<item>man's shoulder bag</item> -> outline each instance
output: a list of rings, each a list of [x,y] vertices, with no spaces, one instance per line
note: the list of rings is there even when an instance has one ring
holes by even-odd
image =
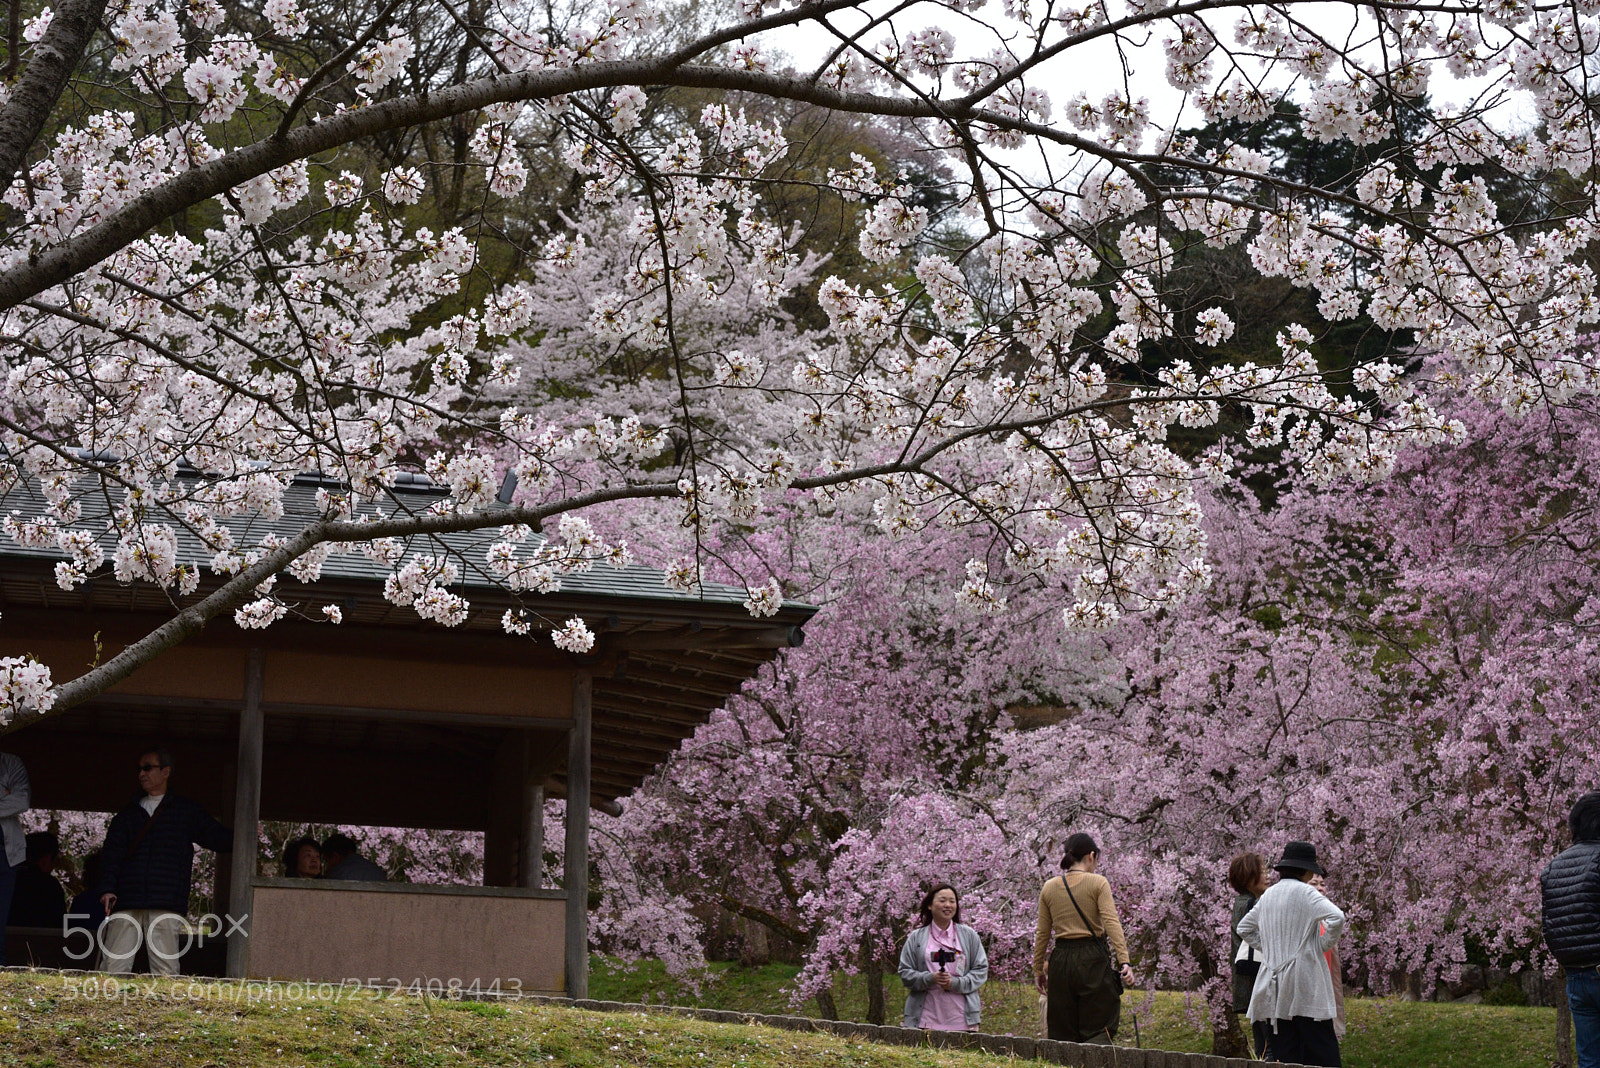
[[[145,822],[139,828],[127,849],[123,858],[124,863],[133,857],[153,825],[167,809],[170,803],[170,799],[164,799],[162,804],[158,805],[155,812],[149,815]]]

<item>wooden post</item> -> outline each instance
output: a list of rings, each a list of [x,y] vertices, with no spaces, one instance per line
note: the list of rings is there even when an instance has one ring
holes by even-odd
[[[231,853],[226,861],[220,857],[213,857],[214,882],[213,892],[208,911],[221,916],[228,911],[232,898],[232,865]],[[236,799],[231,793],[219,799],[216,816],[225,826],[232,827],[234,823],[233,805]],[[236,760],[230,758],[221,766],[221,775],[224,786],[230,782],[237,783],[237,771]],[[232,752],[237,753],[238,735],[238,724],[237,719],[230,730],[227,746]],[[227,928],[225,920],[221,932],[226,933]]]
[[[1546,982],[1545,989],[1554,995],[1550,1000],[1554,1002],[1556,1009],[1554,1058],[1550,1061],[1552,1068],[1572,1068],[1575,1062],[1574,1027],[1569,998],[1566,993],[1566,974],[1564,968],[1558,967],[1554,980]]]
[[[226,974],[233,978],[245,978],[248,972],[250,915],[253,910],[253,882],[257,869],[257,841],[259,824],[264,726],[261,705],[263,682],[263,652],[253,647],[247,654],[244,705],[239,717],[237,772],[232,825],[234,844],[230,867],[230,890],[225,930],[229,935],[226,946]]]
[[[587,914],[588,892],[588,848],[591,759],[592,681],[587,671],[575,674],[572,705],[572,725],[568,738],[567,787],[564,867],[566,895],[565,956],[565,979],[567,995],[576,999],[587,998],[588,930]]]
[[[523,888],[541,889],[544,845],[544,832],[543,815],[545,796],[542,782],[530,770],[523,784],[522,801],[523,825],[519,836],[521,848],[519,882]]]
[[[527,743],[525,731],[513,730],[507,732],[496,752],[488,796],[488,819],[484,842],[484,886],[512,887],[519,884],[519,838],[523,822],[521,808]]]

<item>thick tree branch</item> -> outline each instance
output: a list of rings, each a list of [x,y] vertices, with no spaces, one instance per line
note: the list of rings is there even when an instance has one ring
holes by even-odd
[[[4,105],[0,105],[0,191],[8,189],[25,162],[26,157],[48,120],[55,105],[71,77],[81,63],[89,41],[102,19],[108,0],[66,0],[56,8],[54,16],[42,39],[33,46],[27,66]]]
[[[673,67],[663,62],[627,60],[562,69],[489,76],[433,93],[399,98],[342,113],[229,153],[175,177],[135,199],[105,219],[64,243],[41,252],[33,261],[0,273],[0,310],[12,307],[89,269],[134,242],[165,219],[254,178],[294,162],[382,132],[413,127],[500,103],[547,99],[585,90],[641,85],[743,91],[852,113],[983,122],[1002,128],[1020,130],[1106,158],[1123,155],[1087,139],[985,110],[865,93],[852,93],[812,84],[798,77],[714,66]]]
[[[721,904],[730,912],[753,921],[786,938],[797,945],[804,946],[811,937],[809,933],[784,920],[768,910],[738,901],[730,895],[724,894],[721,898]]]

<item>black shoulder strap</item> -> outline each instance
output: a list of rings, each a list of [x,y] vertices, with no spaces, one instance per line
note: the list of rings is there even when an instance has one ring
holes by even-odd
[[[1067,891],[1074,907],[1077,911],[1091,937],[1099,937],[1100,933],[1096,932],[1094,928],[1079,905],[1065,877],[1065,873],[1061,877],[1064,887]]]
[[[124,855],[123,859],[124,863],[133,856],[153,824],[167,808],[170,803],[170,798],[163,798],[162,802],[139,829]]]

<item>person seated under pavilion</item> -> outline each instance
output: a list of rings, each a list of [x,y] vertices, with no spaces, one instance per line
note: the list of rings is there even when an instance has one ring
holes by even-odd
[[[324,869],[323,878],[332,880],[378,882],[388,881],[387,872],[376,863],[359,855],[356,843],[349,837],[341,833],[334,833],[325,838],[321,849]]]
[[[47,928],[61,931],[67,905],[66,892],[53,873],[63,862],[57,836],[47,830],[28,834],[25,838],[26,851],[24,864],[17,871],[16,884],[7,921],[9,927]]]

